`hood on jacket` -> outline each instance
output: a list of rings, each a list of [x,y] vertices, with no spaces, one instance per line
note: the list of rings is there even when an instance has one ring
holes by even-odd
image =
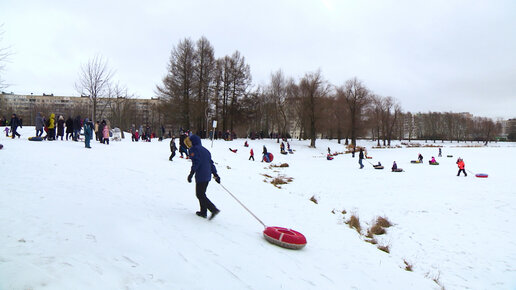
[[[55,115],[53,112],[50,116],[50,118],[55,119]]]
[[[201,140],[199,136],[192,134],[189,138],[192,144],[192,146],[201,145]]]

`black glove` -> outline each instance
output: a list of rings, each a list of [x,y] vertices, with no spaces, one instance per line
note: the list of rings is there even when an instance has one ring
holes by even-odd
[[[190,184],[192,181],[193,174],[189,174],[187,178],[187,180]]]
[[[220,178],[216,173],[214,176],[215,181],[220,184]]]

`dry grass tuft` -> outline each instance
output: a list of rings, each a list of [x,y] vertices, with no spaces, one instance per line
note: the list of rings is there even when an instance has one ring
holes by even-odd
[[[376,239],[375,238],[371,238],[369,239],[365,239],[364,241],[372,244],[375,245],[378,243]]]
[[[378,249],[387,253],[390,253],[390,250],[388,244],[387,246],[383,246],[379,245],[377,247]]]
[[[413,267],[412,264],[411,264],[404,259],[403,261],[404,261],[405,266],[405,270],[408,271],[412,272],[413,271]]]
[[[316,198],[314,197],[316,196],[312,196],[310,199],[310,201],[315,202],[313,203],[318,204],[318,202]]]
[[[289,164],[287,163],[283,163],[279,165],[270,165],[271,169],[273,167],[279,168],[277,167],[281,168],[284,168],[289,167]]]
[[[227,166],[227,169],[231,169],[231,167],[229,166]]]
[[[342,212],[340,212],[344,215],[348,213],[347,212],[346,210],[342,210]]]
[[[293,178],[291,177],[286,177],[282,175],[277,176],[279,177],[273,178],[273,179],[270,183],[274,185],[275,187],[280,188],[282,187],[279,185],[286,184],[293,181]]]
[[[272,178],[273,177],[267,174],[261,174],[264,176],[268,178]]]
[[[368,229],[367,237],[371,238],[375,235],[381,235],[386,233],[385,229],[377,224],[374,225]]]
[[[385,217],[378,217],[376,220],[375,226],[376,225],[377,225],[384,228],[388,228],[392,226],[393,224]]]
[[[354,228],[360,235],[361,233],[361,227],[359,218],[357,215],[353,214],[347,222],[345,222],[350,228]]]

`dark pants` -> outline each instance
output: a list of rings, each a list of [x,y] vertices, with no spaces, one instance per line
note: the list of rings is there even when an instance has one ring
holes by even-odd
[[[176,154],[175,153],[175,149],[174,152],[173,150],[170,156],[169,159],[171,162],[173,158]]]
[[[12,135],[12,139],[16,138],[14,137],[16,136],[20,137],[21,136],[17,131],[17,127],[13,127],[12,129],[11,127]]]
[[[37,129],[36,131],[36,135],[37,137],[41,137],[43,133],[43,129]]]
[[[254,157],[255,156],[251,155],[248,160],[252,160],[251,159],[254,161],[255,161]]]
[[[217,211],[217,209],[215,205],[208,199],[206,195],[206,191],[209,181],[205,182],[196,183],[196,197],[198,198],[200,206],[200,212],[205,215],[207,214],[207,209],[211,212]]]
[[[459,169],[457,176],[459,176],[462,171],[466,177],[467,175],[465,169]]]
[[[87,148],[91,148],[90,144],[91,136],[89,135],[85,135],[85,147]]]
[[[363,159],[359,158],[360,169],[362,169],[364,166],[362,162]]]

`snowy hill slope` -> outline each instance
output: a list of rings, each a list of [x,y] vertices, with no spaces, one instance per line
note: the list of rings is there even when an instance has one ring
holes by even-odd
[[[20,130],[23,139],[0,139],[4,147],[0,152],[0,184],[0,289],[350,289],[439,289],[437,282],[448,289],[514,289],[516,285],[516,234],[512,229],[516,221],[516,196],[514,176],[510,166],[516,159],[514,144],[493,144],[502,147],[462,148],[446,142],[442,155],[453,154],[454,158],[438,158],[440,166],[429,166],[426,161],[437,154],[437,148],[370,149],[372,143],[365,141],[359,143],[368,147],[373,163],[381,161],[386,170],[376,170],[366,161],[362,170],[350,155],[338,155],[331,162],[324,158],[328,146],[334,151],[345,151],[336,141],[318,140],[316,149],[308,148],[306,141],[290,141],[295,154],[281,155],[276,140],[249,140],[257,161],[248,161],[248,148],[243,147],[243,139],[231,141],[202,142],[212,153],[224,185],[269,226],[288,227],[304,233],[309,243],[300,251],[287,250],[270,244],[262,238],[263,227],[237,203],[215,181],[209,184],[207,195],[222,211],[212,222],[195,216],[198,205],[193,185],[186,181],[191,162],[177,157],[169,162],[169,142],[133,143],[130,139],[105,145],[93,142],[91,150],[85,149],[83,143],[62,141],[50,142],[30,142],[25,139],[33,134],[33,128],[25,127]],[[381,245],[389,246],[390,254],[365,241],[364,234],[376,216],[385,216],[394,224],[385,235],[375,237]],[[467,170],[489,173],[489,178],[457,177],[456,159],[459,155],[465,160]],[[258,161],[263,144],[276,156],[273,164],[288,163],[288,168],[272,168]],[[352,214],[359,215],[363,230],[361,235],[344,223]],[[279,189],[270,184],[270,179],[281,174],[294,179]],[[393,173],[388,169],[395,159],[404,173]],[[409,164],[421,152],[425,157],[424,164]],[[405,260],[413,266],[413,272],[405,271]],[[229,152],[228,147],[239,149],[237,153]],[[313,196],[318,203],[309,200]]]

